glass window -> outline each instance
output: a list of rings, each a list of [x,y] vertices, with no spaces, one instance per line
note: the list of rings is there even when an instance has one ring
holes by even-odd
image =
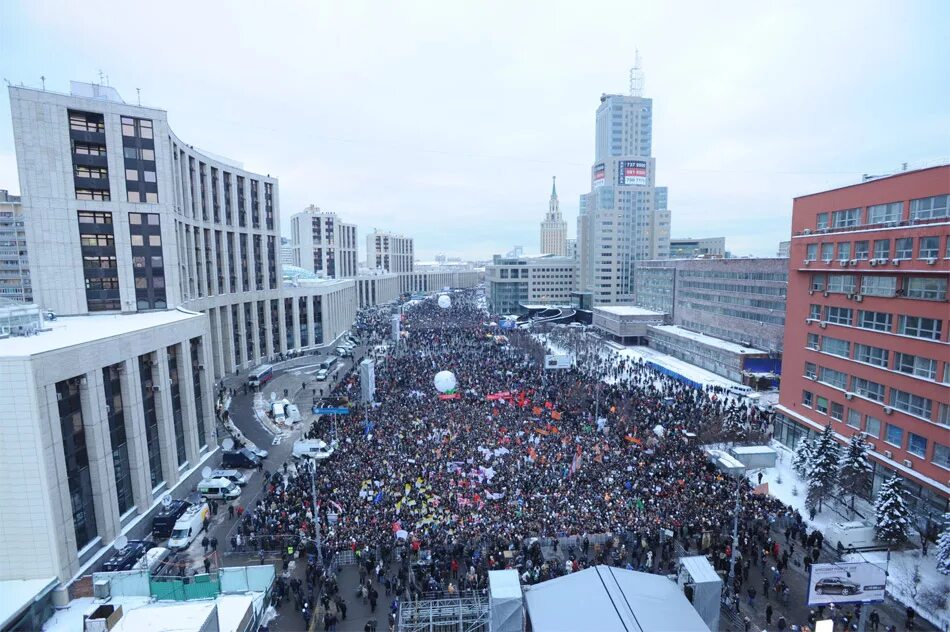
[[[143,235],[139,234],[134,234],[130,236],[131,240],[131,246],[144,246],[144,239]]]
[[[821,259],[825,261],[830,261],[833,259],[834,247],[834,243],[821,243]]]
[[[899,238],[895,240],[895,244],[894,259],[911,259],[913,256],[913,238]]]
[[[939,248],[940,240],[939,236],[928,236],[919,238],[919,259],[935,259],[939,257]]]
[[[818,334],[808,333],[807,338],[806,346],[810,349],[814,349],[816,350],[820,348],[819,343],[819,338]]]
[[[940,403],[938,407],[938,413],[936,423],[942,426],[950,427],[950,405],[942,403]]]
[[[809,378],[813,378],[816,377],[816,372],[817,368],[815,363],[805,362],[804,367],[804,375]]]
[[[151,264],[152,268],[163,268],[163,256],[151,256]]]
[[[133,267],[138,268],[145,268],[146,263],[145,262],[145,256],[133,256]]]
[[[831,404],[831,417],[838,421],[843,421],[844,409],[842,404],[833,402]]]
[[[152,171],[144,171],[143,173],[144,181],[152,183],[156,182],[156,172]]]
[[[820,230],[823,229],[827,229],[829,225],[829,213],[818,213],[816,219],[816,228]]]
[[[825,320],[831,323],[846,325],[851,325],[853,310],[850,308],[828,306],[826,309],[826,316]]]
[[[879,402],[885,401],[885,387],[878,383],[854,376],[852,379],[852,392],[856,393],[869,399]]]
[[[808,391],[803,391],[802,396],[802,404],[808,407],[812,407],[813,403],[813,394]]]
[[[948,281],[947,277],[910,277],[905,280],[905,297],[916,299],[944,301],[947,296],[947,287]]]
[[[868,207],[868,224],[876,224],[896,222],[900,221],[903,205],[900,201],[892,203],[875,205]]]
[[[936,340],[940,339],[942,324],[940,320],[920,317],[899,315],[898,333],[905,335],[922,338]]]
[[[936,360],[931,359],[900,352],[897,352],[895,358],[895,370],[904,373],[932,380],[936,378],[937,363]]]
[[[892,315],[887,313],[862,310],[859,313],[858,326],[862,328],[887,332],[891,331]]]
[[[149,235],[148,237],[149,245],[152,246],[161,246],[161,235]]]
[[[851,260],[851,242],[838,242],[838,260]]]
[[[816,399],[816,409],[819,413],[824,414],[828,414],[828,400],[826,397],[818,396]]]
[[[930,420],[932,407],[932,400],[920,396],[915,394],[902,391],[892,388],[890,392],[890,404],[892,407],[910,414]]]
[[[846,423],[849,426],[860,430],[861,426],[861,413],[854,409],[849,409]]]
[[[843,228],[856,226],[860,224],[860,219],[861,209],[858,208],[842,210],[833,212],[832,217],[832,222],[833,228]]]
[[[136,137],[134,119],[127,117],[121,117],[121,120],[123,136],[130,137]]]
[[[855,290],[855,275],[851,274],[831,274],[829,277],[829,281],[827,290],[830,292],[837,293],[853,294]]]
[[[154,161],[154,150],[145,148],[141,149],[141,156],[142,160]]]
[[[873,244],[874,248],[874,258],[881,259],[885,259],[889,258],[890,248],[890,239],[882,239],[880,240],[874,240]]]
[[[950,469],[950,448],[944,445],[934,442],[934,448],[932,462],[937,465],[946,469]]]
[[[133,169],[126,169],[126,181],[138,181],[138,171]]]
[[[856,241],[854,245],[855,245],[854,254],[854,258],[858,260],[864,260],[868,259],[869,255],[869,241],[865,240],[860,241]]]
[[[818,243],[811,243],[806,245],[806,254],[805,259],[812,261],[817,260],[818,248]]]
[[[910,216],[912,220],[920,220],[944,218],[948,217],[948,200],[950,200],[950,196],[945,194],[911,201],[911,212]]]
[[[922,458],[926,458],[927,440],[923,437],[910,432],[908,434],[908,443],[907,450],[909,453]]]
[[[881,434],[881,421],[878,419],[870,415],[869,414],[866,418],[865,432],[869,435],[876,438],[880,438]]]
[[[141,224],[141,213],[129,213],[129,223],[133,225],[137,225]]]
[[[882,367],[887,367],[889,354],[888,350],[882,348],[861,344],[855,344],[855,348],[854,359],[858,361]]]
[[[145,202],[154,204],[158,202],[158,196],[157,192],[146,192],[145,197],[146,197]]]
[[[822,350],[826,353],[843,357],[849,357],[850,347],[850,342],[846,340],[825,336],[822,340]]]
[[[899,427],[892,424],[887,424],[885,440],[886,442],[899,448],[903,446],[903,430]]]
[[[809,318],[813,320],[821,320],[821,313],[822,309],[821,305],[815,304],[810,304],[809,314]]]
[[[827,275],[823,273],[811,274],[811,289],[814,291],[823,291],[825,286]]]
[[[829,385],[843,390],[846,389],[847,377],[846,373],[825,367],[820,367],[820,381]]]
[[[882,276],[866,274],[862,276],[861,289],[861,294],[872,296],[882,296],[891,297],[895,295],[897,284],[897,276]]]
[[[156,226],[160,225],[160,215],[156,213],[150,213],[146,215],[147,224],[150,225]]]

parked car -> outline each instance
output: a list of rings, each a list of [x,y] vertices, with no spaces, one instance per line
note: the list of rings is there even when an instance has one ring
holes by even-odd
[[[245,443],[244,448],[248,450],[262,460],[267,458],[269,454],[267,450],[260,448],[255,445],[250,443]]]
[[[154,542],[147,540],[131,540],[120,550],[115,552],[106,563],[102,567],[102,572],[112,572],[130,570],[147,551],[154,546]]]
[[[237,470],[231,469],[219,469],[212,471],[208,478],[224,478],[240,486],[246,485],[248,481],[244,474],[243,474]]]
[[[327,369],[319,369],[314,376],[317,381],[325,381],[328,377],[329,373]]]
[[[222,469],[245,468],[257,468],[262,459],[247,448],[240,448],[242,449],[222,452]]]
[[[236,498],[241,494],[241,489],[236,484],[229,480],[224,478],[203,479],[197,486],[197,491],[204,497],[208,499],[221,500],[231,500]],[[187,512],[179,522],[187,516]],[[176,530],[179,528],[176,522]]]
[[[192,504],[186,500],[173,499],[168,506],[162,507],[153,519],[152,528],[152,532],[155,537],[159,539],[164,539],[170,536],[176,522]]]
[[[828,594],[853,595],[861,592],[861,586],[849,580],[837,576],[824,578],[818,581],[815,586],[815,592],[822,595]]]
[[[294,443],[292,454],[293,458],[301,458],[305,457],[312,458],[316,460],[324,460],[333,455],[334,447],[319,439],[308,439],[306,440],[299,440]]]
[[[154,575],[160,574],[163,566],[170,556],[170,549],[163,547],[154,547],[147,550],[146,554],[138,560],[132,568],[136,570],[148,570],[149,574]]]

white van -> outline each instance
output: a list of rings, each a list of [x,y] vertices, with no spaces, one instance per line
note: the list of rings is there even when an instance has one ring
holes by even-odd
[[[182,550],[188,548],[201,531],[203,526],[203,522],[210,512],[207,502],[204,502],[200,504],[192,505],[176,522],[171,535],[168,541],[168,548],[174,550]]]
[[[829,525],[825,530],[825,541],[829,543],[839,551],[845,552],[851,549],[861,549],[870,548],[883,545],[875,539],[876,529],[872,523],[860,521],[853,521],[849,522],[839,522]]]
[[[746,385],[737,384],[728,387],[726,392],[736,395],[740,397],[745,397],[752,393],[753,393],[753,389]]]
[[[296,440],[293,446],[292,457],[297,458],[307,457],[317,460],[323,460],[329,458],[334,453],[334,447],[321,440],[316,439]]]
[[[136,570],[146,570],[151,574],[155,574],[156,572],[170,556],[170,549],[163,547],[153,547],[147,551],[145,555],[137,561],[133,569]]]
[[[218,469],[213,471],[209,477],[211,479],[224,478],[240,486],[246,485],[248,481],[244,474],[237,470],[233,469]]]
[[[197,491],[207,499],[226,500],[230,500],[236,498],[240,495],[241,491],[239,487],[228,479],[223,478],[204,479],[197,485]]]
[[[281,402],[275,402],[272,406],[273,420],[274,418],[275,423],[280,424],[284,422],[286,417],[285,412],[285,405]]]

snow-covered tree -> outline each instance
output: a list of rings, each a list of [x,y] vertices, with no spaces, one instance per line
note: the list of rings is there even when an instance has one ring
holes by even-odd
[[[900,478],[895,476],[882,484],[875,504],[876,522],[876,532],[879,540],[889,543],[898,543],[906,540],[908,532],[911,527],[909,512],[902,494]]]
[[[856,433],[851,436],[849,444],[846,449],[839,471],[839,484],[842,490],[851,496],[850,505],[851,511],[854,512],[854,502],[856,496],[863,495],[870,488],[872,467],[868,458],[869,446],[860,433]]]
[[[943,518],[944,524],[943,528],[937,540],[937,549],[936,554],[937,570],[943,574],[950,575],[950,512],[944,514]]]
[[[806,465],[808,485],[806,500],[806,506],[810,509],[822,510],[824,500],[833,493],[837,484],[840,455],[840,448],[834,436],[830,423],[817,439],[813,447],[810,462]]]
[[[813,441],[809,436],[800,441],[797,447],[792,460],[792,467],[803,478],[807,476],[807,469],[812,459]]]

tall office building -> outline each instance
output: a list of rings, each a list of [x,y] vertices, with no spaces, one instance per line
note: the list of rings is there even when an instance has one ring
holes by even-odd
[[[280,260],[281,264],[294,265],[293,255],[293,251],[290,239],[281,236],[280,241]]]
[[[380,269],[393,273],[413,272],[414,268],[414,244],[411,238],[389,232],[375,230],[366,237],[366,266],[371,269]]]
[[[311,204],[304,211],[291,215],[291,239],[293,255],[292,264],[330,278],[354,278],[357,274],[357,225],[342,222],[336,213],[324,211]]]
[[[541,254],[552,254],[556,256],[567,256],[567,227],[559,208],[559,202],[556,190],[556,179],[552,177],[552,190],[549,202],[549,208],[544,220],[541,224],[540,237]]]
[[[667,191],[665,187],[655,188],[655,160],[652,156],[652,99],[642,97],[642,80],[637,83],[632,82],[630,95],[604,94],[596,113],[595,158],[591,174],[591,192],[581,196],[577,230],[580,290],[592,293],[594,304],[614,304],[630,302],[633,292],[633,263],[639,260],[665,258],[669,255],[669,233],[670,213],[666,206]]]
[[[866,492],[874,496],[883,481],[896,474],[902,478],[907,502],[923,516],[938,517],[948,509],[950,461],[950,309],[947,302],[950,272],[950,165],[897,174],[794,199],[784,352],[785,358],[775,429],[775,438],[791,446],[831,425],[838,440],[845,444],[851,435],[863,432],[872,445],[873,484]]]
[[[32,289],[29,271],[25,225],[19,196],[10,195],[7,190],[0,189],[0,298],[4,298],[28,303],[32,301]]]

